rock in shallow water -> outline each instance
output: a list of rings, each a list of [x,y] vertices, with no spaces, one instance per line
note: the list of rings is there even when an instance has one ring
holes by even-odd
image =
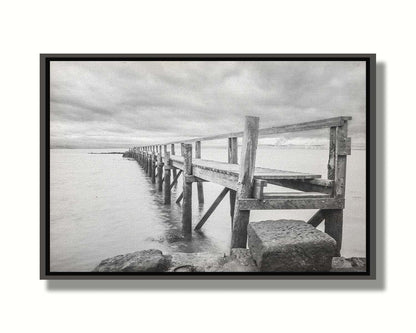
[[[120,255],[103,260],[94,270],[96,272],[162,272],[168,270],[171,264],[172,258],[170,255],[164,255],[160,250],[154,249],[150,249],[126,254],[124,255]]]

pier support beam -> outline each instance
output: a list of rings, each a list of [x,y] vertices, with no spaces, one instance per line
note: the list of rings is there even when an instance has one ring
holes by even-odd
[[[198,201],[199,204],[203,204],[204,202],[203,182],[197,182]],[[201,159],[201,141],[196,141],[195,144],[195,158],[197,159]]]
[[[346,165],[347,157],[350,153],[350,140],[348,137],[348,121],[345,120],[341,126],[330,128],[330,141],[328,167],[328,179],[334,180],[333,194],[335,198],[345,199],[346,172]],[[337,255],[340,256],[342,244],[343,222],[343,209],[336,209],[334,210],[325,210],[325,232],[333,238],[334,238],[337,243]]]
[[[189,179],[192,174],[192,144],[183,144],[183,148],[182,151],[184,159],[183,170],[183,193],[182,216],[182,228],[183,234],[186,238],[190,239],[192,236],[192,181]]]
[[[164,170],[164,204],[170,204],[171,202],[171,186],[170,182],[171,168],[170,153],[165,151]]]
[[[170,153],[171,155],[175,155],[175,146],[176,145],[172,144],[170,146]],[[172,174],[173,178],[176,178],[177,171],[176,168],[172,167]]]
[[[231,137],[229,138],[228,139],[228,163],[233,164],[238,164],[238,150],[237,137]],[[235,208],[236,195],[236,191],[234,190],[230,190],[229,193],[230,205],[231,227],[232,229],[233,225],[233,220]]]
[[[214,211],[226,195],[229,190],[228,188],[224,188],[217,198],[201,219],[196,226],[194,230],[198,230],[202,228],[202,227]]]
[[[259,128],[259,117],[251,117],[247,116],[245,120],[245,125],[242,146],[240,171],[238,181],[237,196],[237,201],[240,199],[244,199],[252,197],[253,183],[255,167]],[[247,242],[247,227],[249,222],[250,212],[249,210],[244,210],[236,209],[234,213],[232,237],[231,244],[231,248],[246,248]]]
[[[154,183],[155,183],[156,180],[155,176],[155,172],[156,156],[154,150],[151,155],[151,182]]]
[[[160,151],[159,152],[157,158],[157,185],[158,191],[162,191],[163,189],[163,166],[162,155]]]

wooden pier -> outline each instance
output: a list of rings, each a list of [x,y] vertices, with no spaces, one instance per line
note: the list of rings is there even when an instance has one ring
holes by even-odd
[[[315,227],[325,220],[325,232],[337,241],[338,255],[342,245],[343,211],[345,203],[346,158],[351,152],[351,141],[348,135],[348,122],[352,117],[340,117],[284,126],[259,129],[259,117],[246,117],[244,131],[191,139],[155,145],[130,148],[126,156],[136,159],[160,191],[164,191],[164,204],[171,204],[171,189],[178,184],[178,179],[182,176],[182,193],[175,202],[182,202],[182,227],[185,238],[192,238],[192,184],[197,182],[198,200],[200,204],[204,203],[203,182],[211,182],[225,187],[203,216],[195,225],[195,230],[199,230],[207,221],[209,217],[225,196],[229,193],[232,234],[231,248],[245,248],[247,244],[247,229],[251,210],[296,209],[318,209],[308,222]],[[318,129],[329,129],[329,151],[327,179],[322,179],[320,175],[256,167],[256,154],[259,136],[271,136],[284,133],[306,131]],[[228,139],[228,163],[201,159],[201,141]],[[267,193],[263,191],[267,184],[276,185],[299,191]],[[237,137],[243,138],[239,164]],[[181,155],[175,155],[175,144],[181,145]],[[193,156],[193,143],[196,152]]]

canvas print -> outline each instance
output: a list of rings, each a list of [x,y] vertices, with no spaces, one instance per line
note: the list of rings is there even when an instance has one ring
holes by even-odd
[[[369,246],[368,187],[369,64],[373,57],[330,58],[309,57],[182,56],[172,57],[160,55],[131,57],[43,56],[45,83],[41,94],[45,99],[45,112],[46,213],[42,231],[44,277],[81,275],[97,277],[144,276],[148,275],[179,276],[231,275],[235,276],[306,275],[368,275]]]

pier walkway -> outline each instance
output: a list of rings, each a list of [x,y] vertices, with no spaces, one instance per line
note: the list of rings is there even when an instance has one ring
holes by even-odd
[[[351,152],[351,141],[347,134],[349,117],[339,117],[291,125],[259,129],[259,117],[246,117],[244,131],[147,146],[133,147],[124,155],[135,159],[146,171],[152,182],[156,183],[159,191],[164,191],[164,204],[171,204],[171,189],[182,175],[183,190],[176,202],[182,202],[182,218],[183,232],[186,237],[192,237],[192,184],[197,183],[198,203],[204,203],[203,182],[211,182],[225,187],[195,227],[195,231],[202,227],[228,192],[230,199],[230,213],[232,225],[232,248],[247,247],[247,227],[251,210],[272,209],[315,209],[319,210],[307,222],[315,227],[325,220],[325,231],[337,241],[338,254],[342,243],[343,211],[345,203],[346,158]],[[329,129],[329,154],[327,179],[322,179],[322,175],[255,167],[258,136],[271,136],[283,133],[325,129]],[[228,163],[201,159],[201,141],[228,139]],[[296,190],[298,192],[264,192],[264,188],[269,184]],[[237,137],[243,137],[239,164]],[[175,155],[175,147],[180,144],[181,155]],[[193,156],[193,144],[196,152]]]

